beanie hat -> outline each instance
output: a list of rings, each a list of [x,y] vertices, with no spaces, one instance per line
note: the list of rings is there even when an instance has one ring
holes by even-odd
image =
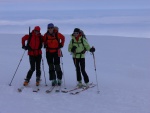
[[[47,27],[48,28],[54,27],[54,24],[53,23],[49,23]]]
[[[74,32],[78,32],[79,34],[80,30],[79,28],[75,28],[74,31]]]
[[[56,26],[54,26],[54,29],[58,31],[59,28]]]
[[[34,30],[41,32],[40,31],[40,27],[39,26],[35,26]]]
[[[58,32],[59,28],[56,26],[54,26],[54,32]]]

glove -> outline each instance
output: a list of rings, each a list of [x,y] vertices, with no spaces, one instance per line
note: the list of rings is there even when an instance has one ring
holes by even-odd
[[[22,49],[27,50],[28,50],[28,47],[26,46],[22,46]]]
[[[73,46],[71,50],[72,53],[74,53],[77,47],[75,46]]]
[[[90,50],[90,52],[95,52],[95,48],[93,46]]]
[[[44,48],[47,48],[47,46],[48,45],[44,44]]]
[[[60,48],[64,47],[63,46],[60,42],[59,47]]]

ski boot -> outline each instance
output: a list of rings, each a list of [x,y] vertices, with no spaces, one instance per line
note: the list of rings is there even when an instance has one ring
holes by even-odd
[[[77,87],[82,88],[83,86],[82,81],[78,81]]]
[[[40,78],[36,78],[36,86],[39,86],[40,84]]]
[[[89,83],[85,83],[85,87],[88,88],[89,88]]]
[[[22,85],[27,86],[29,82],[29,80],[28,79],[25,79],[24,84]]]
[[[52,80],[52,86],[56,86],[57,85],[57,81],[56,80]]]
[[[58,81],[57,85],[60,86],[61,86],[62,81],[59,79],[58,79],[57,83]]]

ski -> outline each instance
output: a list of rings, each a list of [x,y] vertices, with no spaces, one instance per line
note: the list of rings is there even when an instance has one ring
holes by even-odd
[[[55,92],[60,92],[61,90],[61,86],[57,86]]]
[[[22,92],[22,91],[25,87],[26,86],[21,86],[23,87],[18,88],[18,92]]]
[[[55,87],[56,86],[51,86],[47,91],[46,89],[46,93],[48,93],[52,92]]]
[[[75,95],[87,90],[90,88],[92,88],[96,86],[95,84],[91,84],[93,85],[89,85],[88,87],[85,87],[80,90],[75,92],[72,92],[69,94],[74,95]]]
[[[18,92],[22,92],[24,89],[28,87],[29,86],[22,86],[16,90],[18,90]],[[39,87],[40,86],[36,86],[33,90],[33,92],[38,92],[40,90]]]
[[[77,90],[80,89],[81,89],[86,86],[83,85],[82,87],[76,87],[72,89],[68,90],[63,90],[60,92],[67,93],[72,92]],[[93,84],[94,83],[90,83],[89,86]]]
[[[36,86],[35,90],[34,88],[33,91],[34,92],[38,92],[40,90],[39,87],[40,86]]]
[[[66,93],[74,91],[78,89],[80,89],[80,87],[75,87],[75,88],[68,90],[63,90],[60,92],[65,93]]]

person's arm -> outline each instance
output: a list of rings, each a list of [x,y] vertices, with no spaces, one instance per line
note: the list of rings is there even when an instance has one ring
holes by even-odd
[[[68,51],[71,52],[73,51],[71,51],[72,47],[72,39],[71,39],[68,47]]]
[[[25,41],[28,40],[29,36],[30,35],[26,35],[22,37],[22,47],[25,46]]]
[[[60,33],[58,33],[58,38],[62,41],[60,43],[63,48],[65,42],[65,38],[64,35],[63,35]]]

